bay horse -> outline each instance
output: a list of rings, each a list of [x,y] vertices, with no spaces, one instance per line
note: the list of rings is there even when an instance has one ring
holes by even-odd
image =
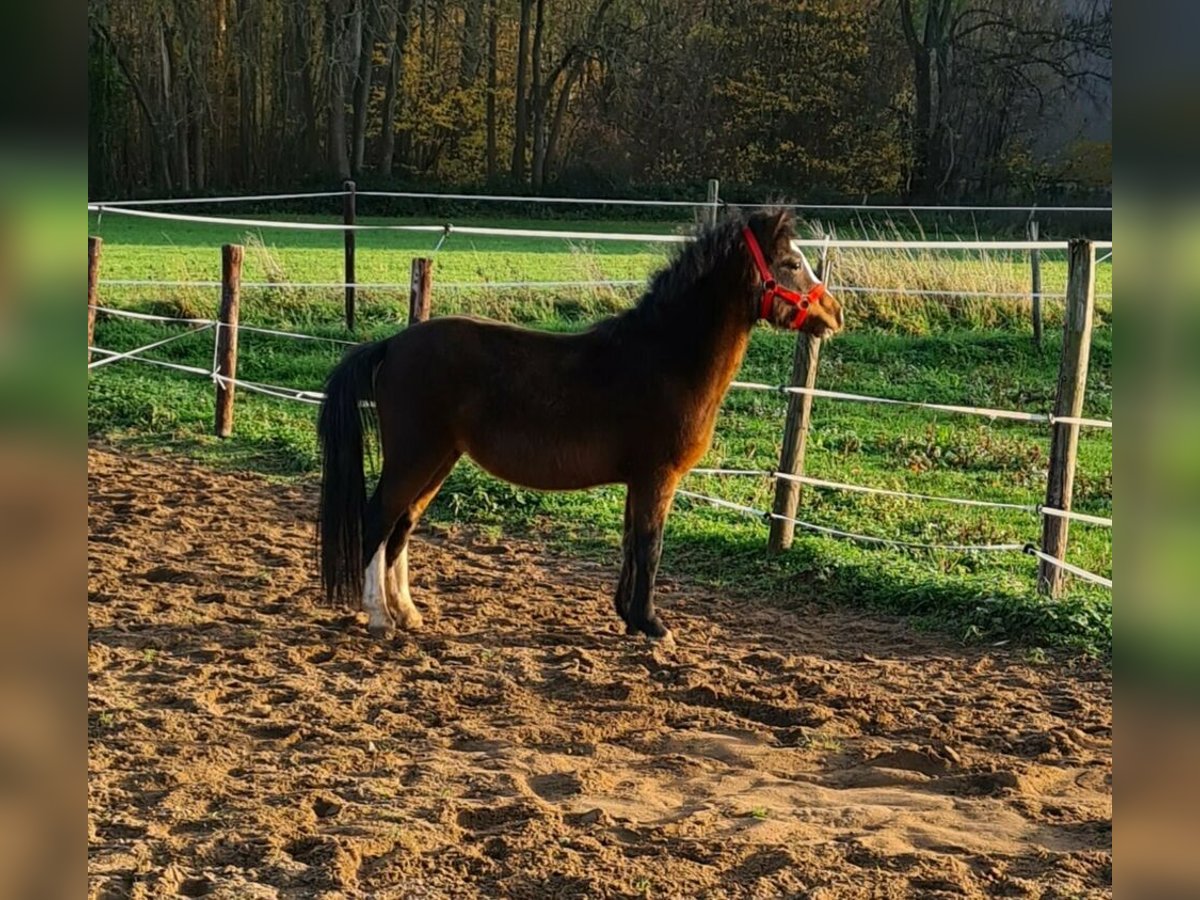
[[[413,630],[422,624],[408,584],[408,543],[415,524],[463,453],[492,475],[530,489],[573,490],[614,483],[626,485],[623,561],[613,601],[628,633],[663,638],[670,634],[652,601],[663,530],[679,479],[709,450],[722,397],[741,364],[757,320],[822,336],[842,329],[843,311],[792,243],[795,223],[787,209],[733,215],[701,232],[655,275],[637,305],[580,333],[558,335],[470,317],[450,316],[411,325],[393,336],[353,348],[328,376],[318,427],[323,459],[319,521],[322,582],[330,601],[362,601],[372,637],[390,638],[396,625]],[[368,500],[364,473],[364,422],[372,402],[382,457],[380,479]]]

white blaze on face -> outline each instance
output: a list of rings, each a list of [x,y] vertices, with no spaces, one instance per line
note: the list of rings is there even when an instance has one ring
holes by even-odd
[[[813,286],[820,283],[820,279],[813,270],[806,256],[802,253],[800,254],[802,262],[804,274]]]
[[[792,250],[799,256],[802,262],[802,267],[805,277],[810,280],[812,286],[823,282],[816,274],[812,268],[805,253],[798,243],[792,242]]]

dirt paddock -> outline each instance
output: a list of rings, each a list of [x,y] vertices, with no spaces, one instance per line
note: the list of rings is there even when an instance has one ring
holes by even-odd
[[[1101,665],[1032,664],[1005,648],[966,649],[895,623],[851,612],[785,611],[668,580],[660,600],[679,643],[672,651],[620,635],[609,597],[618,567],[555,556],[530,543],[422,529],[412,552],[414,595],[425,613],[425,630],[380,645],[367,638],[361,615],[321,606],[311,564],[314,495],[252,477],[218,474],[172,458],[123,455],[89,450],[89,726],[88,827],[90,896],[331,897],[776,897],[1095,896],[1111,894],[1111,676]]]

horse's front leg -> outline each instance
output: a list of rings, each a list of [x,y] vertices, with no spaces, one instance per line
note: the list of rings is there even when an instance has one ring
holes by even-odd
[[[673,499],[676,478],[665,478],[659,481],[645,485],[631,486],[630,495],[632,518],[632,589],[629,606],[625,618],[628,633],[642,633],[654,638],[668,638],[670,631],[655,611],[653,593],[661,553],[663,528]]]

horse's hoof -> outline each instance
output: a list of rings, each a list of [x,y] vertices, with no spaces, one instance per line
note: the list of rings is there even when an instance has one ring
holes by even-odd
[[[406,631],[419,631],[423,626],[423,616],[418,612],[399,619],[399,623],[402,629]]]
[[[671,631],[668,630],[660,637],[653,639],[659,647],[665,650],[672,651],[676,649],[677,645],[674,637]]]
[[[638,622],[631,622],[627,623],[626,634],[632,634],[641,633],[653,639],[660,640],[670,637],[670,631],[659,617],[655,616],[649,620]]]
[[[368,631],[371,637],[377,640],[389,640],[393,638],[395,633],[395,628],[389,624],[368,624]]]

